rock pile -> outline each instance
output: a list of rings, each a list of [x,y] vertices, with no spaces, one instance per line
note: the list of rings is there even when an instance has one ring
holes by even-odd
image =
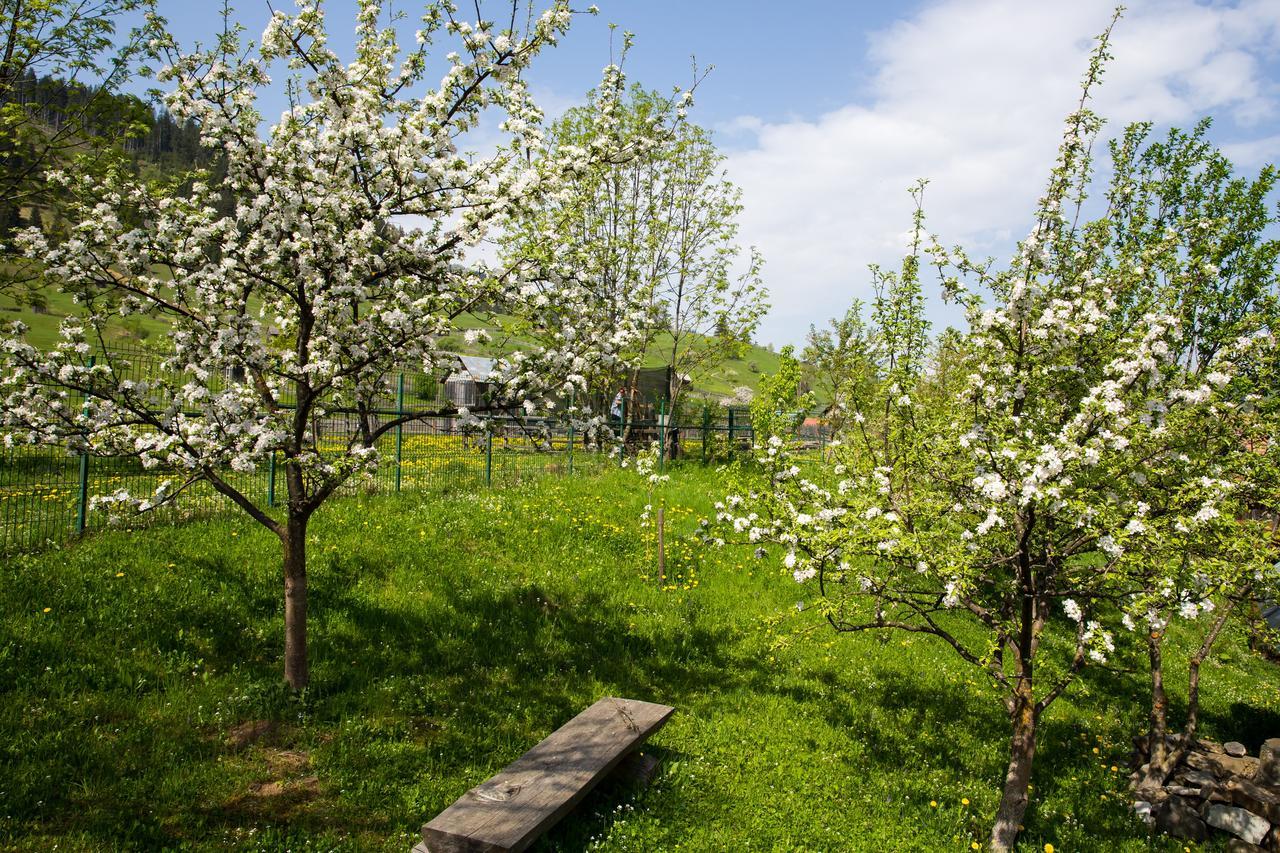
[[[1257,757],[1249,756],[1242,744],[1235,742],[1221,744],[1198,739],[1189,747],[1163,786],[1152,790],[1138,788],[1148,771],[1146,739],[1135,739],[1134,764],[1138,769],[1131,777],[1136,799],[1135,808],[1139,815],[1157,830],[1177,838],[1199,841],[1207,840],[1216,831],[1232,836],[1228,851],[1280,851],[1280,737],[1264,741]],[[1176,755],[1182,744],[1178,736],[1168,738],[1170,755]]]

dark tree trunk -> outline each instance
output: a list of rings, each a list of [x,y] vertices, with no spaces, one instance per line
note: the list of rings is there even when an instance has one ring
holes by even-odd
[[[1147,776],[1141,786],[1159,787],[1164,783],[1168,761],[1167,734],[1167,697],[1163,682],[1162,647],[1164,633],[1154,629],[1149,632],[1147,641],[1150,665],[1151,689],[1150,728],[1148,738],[1148,754],[1149,763]]]
[[[1012,731],[1009,762],[1002,794],[990,840],[990,850],[1005,853],[1014,848],[1028,803],[1028,794],[1036,745],[1036,735],[1039,714],[1031,687],[1027,685],[1019,688],[1011,713]]]
[[[285,656],[284,669],[285,679],[292,690],[301,690],[307,686],[309,678],[307,643],[307,586],[306,563],[306,535],[308,520],[307,516],[297,517],[290,515],[282,538],[284,557],[285,626]]]

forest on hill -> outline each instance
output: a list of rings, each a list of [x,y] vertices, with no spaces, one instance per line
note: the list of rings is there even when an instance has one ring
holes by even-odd
[[[35,224],[47,229],[57,228],[58,194],[41,179],[53,152],[57,160],[90,168],[122,167],[153,180],[181,180],[195,168],[221,169],[217,154],[201,147],[199,127],[194,120],[177,121],[163,105],[157,106],[138,96],[49,75],[40,76],[28,69],[0,90],[0,108],[11,116],[0,136],[0,167],[9,182],[22,185],[20,191],[0,195],[0,235],[7,235],[17,228]]]

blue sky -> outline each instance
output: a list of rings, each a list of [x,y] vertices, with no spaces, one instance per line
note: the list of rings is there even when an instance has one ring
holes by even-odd
[[[610,59],[610,23],[636,34],[637,44],[627,62],[628,75],[656,89],[689,84],[691,56],[696,56],[699,66],[716,66],[699,91],[698,119],[705,124],[726,123],[745,113],[777,121],[796,116],[813,116],[839,106],[865,90],[869,77],[865,54],[871,34],[902,18],[919,4],[856,2],[814,4],[811,14],[782,16],[777,5],[756,0],[675,2],[668,0],[596,0],[600,15],[577,15],[570,35],[555,49],[540,57],[530,75],[540,89],[557,101],[577,98],[599,80],[599,71]],[[222,28],[221,2],[182,0],[159,0],[159,9],[183,47],[208,40]],[[327,0],[331,44],[343,55],[351,52],[354,3],[349,0]],[[248,37],[257,39],[269,17],[267,0],[235,0],[232,16],[246,27]],[[405,13],[404,31],[412,33],[419,6],[410,0],[396,0],[383,8]],[[292,10],[292,0],[274,0],[275,9]],[[486,0],[481,9],[499,11],[505,4]],[[576,4],[584,9],[592,0]]]
[[[537,59],[530,80],[548,114],[578,101],[609,60],[609,22],[636,33],[636,45],[626,64],[630,77],[656,89],[689,82],[691,54],[716,69],[699,88],[692,120],[716,130],[730,177],[744,189],[741,241],[761,248],[774,307],[759,330],[762,342],[800,343],[810,323],[822,324],[869,291],[868,263],[895,264],[911,221],[907,189],[917,177],[931,179],[925,202],[931,226],[947,244],[963,243],[981,254],[1005,255],[1022,234],[1054,153],[1063,116],[1073,108],[1092,38],[1110,18],[1111,0],[930,0],[926,2],[813,2],[797,8],[754,0],[597,0],[600,16],[580,16],[563,45]],[[1215,116],[1213,137],[1244,171],[1280,160],[1280,1],[1206,2],[1191,0],[1133,0],[1113,39],[1114,58],[1095,104],[1115,133],[1129,121],[1149,119],[1161,126],[1189,126],[1205,114]],[[184,46],[221,29],[220,3],[159,0],[161,11]],[[327,6],[334,48],[345,54],[353,21],[351,0],[330,0]],[[240,0],[235,13],[254,39],[269,15],[264,0]],[[959,319],[935,302],[931,312],[938,325]],[[394,7],[413,16],[413,2],[397,0]],[[262,104],[269,118],[278,105]]]

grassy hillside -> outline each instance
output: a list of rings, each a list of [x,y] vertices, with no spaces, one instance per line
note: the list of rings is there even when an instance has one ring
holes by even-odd
[[[51,348],[58,338],[58,331],[61,321],[68,315],[80,312],[70,295],[52,291],[46,291],[47,306],[39,312],[26,305],[19,305],[12,295],[0,292],[0,319],[6,326],[15,321],[20,321],[28,327],[27,340],[37,347]],[[149,342],[153,343],[163,337],[167,327],[164,321],[148,317],[135,315],[127,318],[118,317],[109,322],[107,338],[109,344],[123,346],[137,345]]]

